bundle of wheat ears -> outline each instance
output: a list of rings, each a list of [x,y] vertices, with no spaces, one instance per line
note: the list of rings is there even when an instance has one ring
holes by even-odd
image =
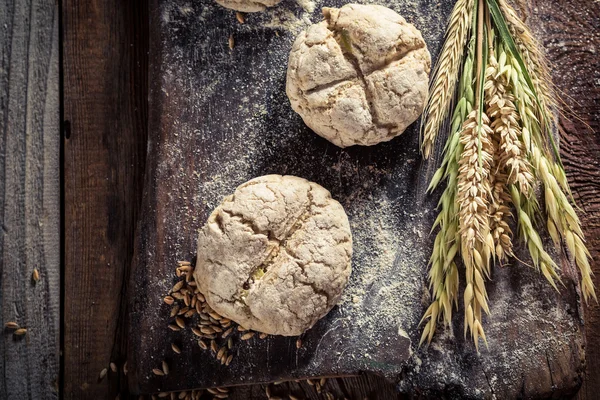
[[[597,297],[591,280],[590,255],[586,248],[579,220],[570,201],[571,195],[554,136],[557,125],[556,113],[560,105],[550,79],[550,69],[540,46],[513,7],[504,0],[458,0],[452,13],[443,48],[433,77],[429,100],[423,117],[422,136],[422,151],[425,158],[430,156],[438,133],[448,133],[441,165],[432,179],[429,190],[434,190],[442,182],[447,183],[439,203],[440,212],[433,226],[437,231],[430,263],[429,278],[432,302],[423,317],[424,328],[420,343],[432,341],[438,322],[447,326],[451,323],[453,305],[458,307],[459,278],[457,257],[465,268],[466,285],[464,291],[464,334],[470,333],[477,349],[480,338],[488,345],[482,323],[482,313],[489,314],[488,299],[485,286],[494,264],[503,264],[512,256],[514,235],[510,227],[510,219],[515,218],[518,228],[517,236],[528,248],[532,263],[555,288],[560,279],[557,265],[546,251],[537,228],[546,229],[557,247],[564,241],[569,254],[581,272],[581,288],[585,301]],[[542,193],[544,209],[540,207],[536,193]]]

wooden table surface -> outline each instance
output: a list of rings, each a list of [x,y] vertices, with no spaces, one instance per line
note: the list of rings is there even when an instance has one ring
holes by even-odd
[[[0,0],[0,227],[0,326],[12,320],[29,329],[21,338],[4,329],[0,346],[0,399],[101,399],[128,398],[127,377],[122,371],[127,352],[127,294],[134,235],[140,206],[147,145],[148,6],[146,1],[70,0]],[[563,122],[561,151],[594,260],[595,283],[600,286],[600,101],[600,2],[589,0],[577,2],[529,0],[529,10],[554,67],[554,79],[565,94],[564,99],[581,118]],[[587,366],[579,399],[595,399],[600,391],[600,306],[593,304],[585,308]],[[375,376],[329,380],[326,388],[337,395],[355,399],[398,399],[393,386]],[[263,386],[236,387],[229,398],[238,399],[265,398]],[[290,387],[311,399],[322,398],[306,383]],[[36,284],[31,279],[34,268],[41,274]],[[285,385],[276,389],[283,393],[290,389]],[[100,379],[101,370],[107,368],[107,376]],[[110,363],[114,363],[118,372],[111,372]]]

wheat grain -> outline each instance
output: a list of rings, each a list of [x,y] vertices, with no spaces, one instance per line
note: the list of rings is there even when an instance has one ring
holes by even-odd
[[[14,330],[19,328],[19,324],[16,322],[12,321],[5,323],[5,328],[8,329]]]
[[[174,292],[178,292],[184,287],[182,286],[186,283],[182,280],[178,282],[172,287],[171,292],[176,293]]]
[[[433,74],[429,97],[422,118],[424,122],[423,130],[422,151],[425,158],[429,157],[439,130],[443,122],[447,118],[458,78],[458,74],[462,63],[464,50],[471,28],[474,5],[474,0],[458,0],[454,7],[446,33],[446,38],[437,64]]]
[[[172,343],[171,346],[172,349],[175,353],[180,354],[181,354],[181,349],[174,343]]]

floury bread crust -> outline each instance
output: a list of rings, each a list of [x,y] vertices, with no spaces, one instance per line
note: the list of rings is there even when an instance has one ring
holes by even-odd
[[[251,180],[238,187],[233,195],[227,197],[213,212],[199,234],[197,263],[194,276],[199,288],[212,308],[220,314],[250,329],[270,334],[292,336],[299,335],[311,327],[337,303],[348,280],[351,270],[352,240],[348,218],[343,208],[323,187],[301,178],[290,176],[268,175]]]
[[[383,6],[348,4],[339,9],[333,8],[323,8],[325,20],[310,27],[299,35],[292,47],[289,59],[286,90],[293,108],[313,131],[340,147],[356,145],[371,145],[390,140],[401,133],[421,115],[427,99],[431,57],[420,32],[397,13]]]
[[[245,12],[257,12],[264,11],[268,7],[272,7],[278,4],[282,0],[214,0],[219,4],[224,7],[238,11]]]

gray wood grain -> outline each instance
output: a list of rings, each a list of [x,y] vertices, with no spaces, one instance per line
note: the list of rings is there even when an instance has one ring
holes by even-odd
[[[22,1],[0,0],[0,269],[0,323],[3,329],[0,344],[0,399],[58,399],[59,351],[60,266],[59,203],[59,69],[58,5],[54,0],[38,0]],[[3,327],[8,321],[15,321],[28,330],[25,336],[17,337]],[[31,278],[34,267],[38,269],[41,279],[35,285]]]

